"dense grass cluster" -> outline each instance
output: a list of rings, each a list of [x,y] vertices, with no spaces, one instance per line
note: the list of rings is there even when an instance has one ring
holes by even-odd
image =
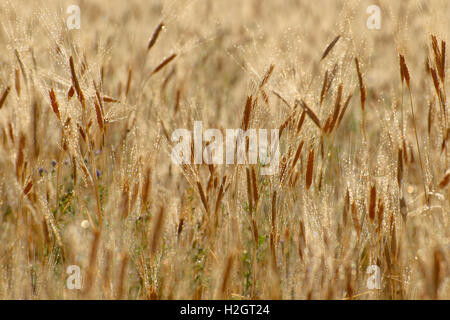
[[[3,0],[0,7],[0,299],[450,299],[450,191],[447,52],[450,4],[445,0],[373,1],[383,9],[381,30],[366,29],[367,8],[373,2],[363,0],[331,1],[270,0],[170,1],[108,0],[74,1],[81,9],[81,30],[68,30],[66,25],[68,1],[45,1]],[[261,164],[221,165],[175,165],[171,160],[171,133],[178,128],[192,130],[194,121],[202,121],[207,128],[280,129],[280,167],[275,175],[261,175]],[[68,265],[80,266],[83,288],[71,291],[66,285]],[[381,289],[368,289],[368,269],[375,264],[381,272]]]

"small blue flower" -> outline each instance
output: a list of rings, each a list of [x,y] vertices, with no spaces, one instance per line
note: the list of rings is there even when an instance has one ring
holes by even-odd
[[[56,160],[52,160],[51,163],[52,167],[55,167],[57,163]]]
[[[102,174],[102,172],[98,169],[96,169],[96,172],[97,178],[100,178]]]

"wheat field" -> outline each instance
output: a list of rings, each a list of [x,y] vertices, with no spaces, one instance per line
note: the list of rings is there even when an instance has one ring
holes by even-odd
[[[374,1],[238,0],[77,0],[69,1],[2,0],[0,12],[0,299],[450,299],[450,133],[446,95],[448,90],[446,46],[450,33],[450,2],[443,0]],[[204,128],[279,129],[279,170],[273,175],[261,175],[264,164],[176,164],[171,160],[172,134],[179,127],[192,131],[195,121],[201,121]],[[380,28],[368,28],[368,6],[380,7]],[[79,6],[80,28],[69,28],[69,5]]]

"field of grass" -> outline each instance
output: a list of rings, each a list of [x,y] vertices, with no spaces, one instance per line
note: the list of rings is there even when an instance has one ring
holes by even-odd
[[[72,0],[2,0],[0,4],[0,299],[450,299],[450,127],[446,94],[449,88],[446,46],[450,33],[450,2],[445,0],[314,0]],[[193,131],[194,121],[202,121],[204,129],[279,129],[280,167],[274,175],[262,175],[263,164],[175,164],[171,159],[173,131],[182,128]],[[368,29],[367,20],[374,17],[366,10],[371,4],[380,7],[380,29]],[[80,29],[68,29],[69,5],[80,7]],[[72,270],[80,270],[81,287],[71,287],[73,277]]]

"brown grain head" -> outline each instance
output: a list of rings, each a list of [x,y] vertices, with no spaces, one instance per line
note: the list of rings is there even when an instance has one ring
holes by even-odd
[[[446,43],[443,39],[441,42],[441,62],[439,68],[439,73],[442,83],[445,83],[445,75],[446,65],[445,67],[446,61]]]
[[[24,162],[24,155],[26,142],[26,138],[24,134],[22,133],[21,132],[19,143],[18,151],[16,161],[16,175],[19,180],[21,175]]]
[[[332,122],[332,115],[330,115],[325,122],[325,123],[322,128],[323,135],[324,134],[325,134],[329,131],[331,120]]]
[[[73,58],[71,55],[69,59],[69,64],[72,78],[73,86],[80,102],[81,102],[83,108],[84,108],[85,98],[80,86],[79,81],[76,74]]]
[[[273,191],[271,213],[272,231],[271,231],[274,236],[276,233],[276,225],[277,209],[277,205],[276,207],[277,201],[277,191]]]
[[[334,38],[334,39],[327,47],[323,53],[320,61],[321,61],[326,58],[331,51],[334,47],[338,41],[340,39],[341,35],[339,35]]]
[[[0,110],[3,107],[4,103],[5,102],[7,97],[9,93],[11,88],[8,86],[3,93],[0,99]]]
[[[209,209],[208,202],[203,189],[202,185],[198,180],[196,183],[199,193],[201,201],[207,214],[209,215]]]
[[[439,82],[438,77],[436,71],[432,66],[430,69],[430,73],[432,77],[434,87],[437,95],[439,99],[440,100],[442,101],[441,91]]]
[[[252,108],[252,95],[251,95],[247,97],[244,112],[243,116],[242,125],[245,132],[248,129],[250,121]]]
[[[97,121],[101,134],[103,134],[104,128],[104,121],[101,109],[99,103],[96,101],[94,101],[95,108]]]
[[[307,164],[306,175],[305,182],[307,191],[309,189],[312,183],[313,178],[314,160],[314,150],[312,147],[309,152]]]
[[[297,149],[296,153],[294,157],[294,159],[292,163],[291,170],[293,170],[298,161],[300,157],[301,153],[304,143],[304,141],[302,140],[299,145]]]
[[[61,121],[61,118],[59,110],[59,105],[56,99],[55,93],[54,92],[52,88],[49,93],[51,104],[51,108],[52,106],[53,111],[59,120]]]
[[[21,93],[21,89],[20,76],[20,70],[16,68],[15,71],[15,87],[17,95],[20,97]]]
[[[399,56],[399,60],[401,72],[403,79],[406,83],[408,88],[410,88],[410,76],[409,72],[404,56],[400,54]]]
[[[343,222],[342,220],[344,227],[347,223],[347,220],[348,214],[350,207],[350,196],[348,187],[345,194],[344,203],[342,217]]]
[[[449,184],[450,180],[450,169],[449,169],[441,180],[439,184],[439,188],[442,189],[443,189]]]
[[[398,148],[397,166],[397,179],[398,185],[400,188],[403,177],[403,152],[402,148]]]
[[[432,127],[433,119],[433,101],[430,101],[428,104],[428,109],[427,126],[427,130],[428,136],[430,136]]]
[[[355,63],[358,77],[360,92],[360,98],[362,111],[366,110],[365,109],[366,93],[366,88],[364,84],[362,74],[360,69],[360,65],[359,61],[357,57],[355,57]]]
[[[175,53],[166,58],[152,71],[151,75],[156,74],[158,72],[166,66],[173,60],[176,58],[177,54]]]
[[[302,262],[304,261],[304,254],[303,254],[306,241],[305,230],[303,222],[300,220],[299,224],[299,228],[298,233],[299,231],[298,240],[298,251],[299,257]]]
[[[87,138],[86,134],[84,130],[80,124],[78,124],[78,128],[80,135],[82,138],[85,144],[86,142],[87,144]]]
[[[261,96],[266,105],[269,106],[269,98],[267,94],[264,89],[261,88],[260,91]]]
[[[372,185],[370,189],[369,202],[369,217],[372,223],[373,221],[374,223],[376,208],[376,186],[374,185]]]
[[[439,44],[438,43],[437,38],[435,35],[431,35],[432,47],[432,48],[434,55],[434,60],[437,70],[440,79],[441,79],[442,83],[444,83],[445,79],[445,57],[446,45],[445,41],[441,41],[441,48],[439,48]]]
[[[33,186],[33,181],[30,179],[28,183],[26,185],[24,189],[24,195],[28,195],[28,194],[31,190]]]
[[[258,203],[259,195],[257,182],[256,173],[254,168],[253,165],[251,170],[252,176],[252,180],[253,192],[255,207],[257,207]]]
[[[439,58],[436,60],[439,60],[440,56],[440,51],[438,43],[437,38],[435,35],[431,35],[432,49],[435,56],[435,57]]]
[[[142,185],[141,196],[141,202],[144,207],[147,207],[147,204],[150,191],[151,181],[151,177],[152,171],[150,165],[147,169],[145,176],[144,184]]]
[[[300,117],[297,127],[297,135],[299,134],[302,128],[304,121],[306,117],[306,112],[304,109]]]
[[[247,190],[248,201],[249,209],[249,213],[251,217],[253,214],[253,199],[252,184],[250,172],[249,168],[246,168],[246,172]]]
[[[274,64],[271,64],[269,68],[266,72],[259,86],[260,91],[261,90],[263,86],[267,83],[270,77],[271,76],[274,69]]]
[[[116,103],[120,101],[118,100],[113,98],[105,95],[103,95],[102,101],[106,103]]]
[[[150,40],[147,47],[147,51],[148,51],[153,47],[157,40],[161,31],[162,31],[164,27],[164,23],[162,21],[156,28],[154,31]]]
[[[75,92],[74,89],[73,85],[72,87],[71,85],[67,94],[67,97],[69,101],[70,101],[70,100],[73,96]]]

